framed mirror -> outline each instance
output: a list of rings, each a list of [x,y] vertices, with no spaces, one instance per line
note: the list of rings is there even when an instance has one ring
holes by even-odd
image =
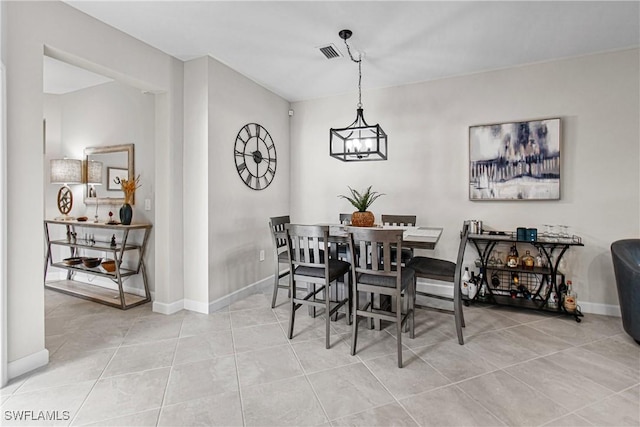
[[[84,149],[84,163],[85,183],[84,202],[88,205],[115,205],[124,203],[124,194],[121,190],[120,185],[113,182],[118,178],[135,179],[134,154],[134,144],[125,144],[121,145],[96,147],[88,147]],[[135,194],[131,203],[135,205]]]

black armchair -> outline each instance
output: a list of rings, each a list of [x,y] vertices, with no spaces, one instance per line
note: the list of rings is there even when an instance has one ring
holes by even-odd
[[[611,246],[611,250],[623,325],[624,330],[637,342],[640,344],[640,239],[626,239],[613,242]]]

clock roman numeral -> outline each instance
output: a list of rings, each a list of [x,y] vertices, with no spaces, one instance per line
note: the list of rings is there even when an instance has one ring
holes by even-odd
[[[256,137],[259,138],[260,138],[260,132],[261,128],[260,125],[256,124],[255,125]]]
[[[245,179],[246,186],[247,185],[251,187],[251,183],[253,176],[250,174],[249,173]]]
[[[237,150],[233,150],[235,151],[235,156],[242,157],[244,156],[244,153],[243,152],[236,149]]]
[[[242,173],[246,168],[246,164],[244,163],[240,163],[242,164],[237,165],[237,169],[239,173]]]

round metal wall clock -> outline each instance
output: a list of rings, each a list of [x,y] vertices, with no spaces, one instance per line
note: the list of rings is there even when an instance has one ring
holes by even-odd
[[[234,155],[237,172],[245,184],[252,189],[257,190],[262,190],[269,186],[273,180],[276,172],[277,160],[277,156],[274,143],[268,131],[262,125],[255,123],[249,123],[242,127],[237,135],[234,148]]]

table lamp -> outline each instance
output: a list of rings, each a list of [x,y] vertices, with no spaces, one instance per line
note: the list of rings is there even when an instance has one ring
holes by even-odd
[[[102,174],[103,166],[102,162],[90,160],[87,164],[87,170],[88,198],[97,198],[97,194],[95,189],[95,185],[102,185]],[[96,210],[94,218],[95,218],[94,223],[98,223],[98,209],[99,205],[96,199]]]
[[[87,164],[87,184],[89,185],[88,196],[93,198],[97,197],[95,186],[98,185],[102,185],[102,174],[103,166],[102,162],[90,160]]]
[[[74,219],[68,215],[72,208],[73,204],[73,194],[71,190],[68,186],[70,184],[82,184],[82,161],[77,159],[52,159],[50,162],[50,183],[55,184],[63,184],[58,193],[57,198],[58,208],[62,216],[56,219],[69,220]]]

